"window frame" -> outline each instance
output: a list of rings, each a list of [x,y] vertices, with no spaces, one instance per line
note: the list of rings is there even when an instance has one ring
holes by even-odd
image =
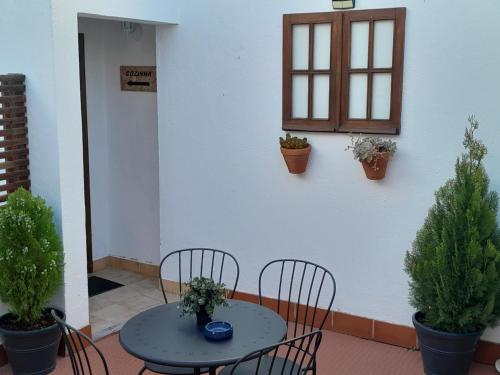
[[[341,55],[335,53],[333,46],[338,43],[342,43],[341,24],[341,14],[337,12],[326,12],[324,13],[296,14],[284,15],[283,52],[284,63],[283,64],[283,93],[284,97],[283,104],[283,124],[284,130],[286,125],[286,130],[302,130],[310,124],[314,123],[314,131],[332,131],[338,126],[340,118],[340,112],[335,110],[340,106]],[[331,24],[330,64],[330,68],[325,70],[320,70],[314,69],[314,25],[326,23]],[[293,25],[300,25],[302,24],[309,25],[309,65],[307,70],[294,70],[292,66],[293,52],[292,41],[293,37],[292,33]],[[330,83],[329,88],[329,119],[313,119],[312,115],[313,103],[313,78],[315,74],[328,74]],[[308,118],[300,119],[292,118],[292,79],[293,75],[302,75],[308,75]]]
[[[348,132],[382,134],[399,134],[401,127],[401,118],[403,75],[406,8],[391,8],[387,9],[377,9],[315,13],[284,14],[283,19],[283,119],[282,130],[320,132]],[[391,68],[373,68],[373,54],[374,22],[384,20],[394,20],[393,63]],[[390,118],[386,120],[370,119],[372,96],[372,82],[374,73],[392,73],[391,83]],[[349,101],[349,76],[354,72],[367,73],[367,119],[348,119]],[[350,37],[351,31],[351,23],[369,21],[368,65],[366,69],[350,69],[351,45]],[[314,50],[314,25],[328,23],[332,24],[330,51],[330,70],[315,70],[313,58]],[[294,70],[292,66],[292,55],[293,25],[309,24],[309,65],[307,70]],[[329,74],[330,87],[329,98],[329,119],[316,119],[312,118],[313,99],[313,78],[315,74]],[[308,76],[308,118],[292,118],[292,78],[294,74],[303,74]]]

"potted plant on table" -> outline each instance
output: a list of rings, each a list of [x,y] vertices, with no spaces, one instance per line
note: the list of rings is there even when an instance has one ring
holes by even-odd
[[[391,156],[396,152],[397,146],[395,142],[390,139],[386,139],[378,137],[360,137],[355,139],[351,136],[351,145],[347,146],[346,150],[351,149],[355,159],[361,162],[367,178],[371,180],[379,180],[384,178],[386,173],[387,165]]]
[[[28,375],[32,374],[43,375],[53,372],[61,335],[59,330],[47,307],[48,302],[62,284],[63,268],[63,254],[61,242],[54,225],[52,212],[40,197],[33,197],[29,191],[21,188],[9,196],[7,204],[0,208],[0,299],[10,307],[10,312],[0,317],[0,332],[6,352],[14,374]],[[58,310],[59,316],[64,317],[63,313]]]
[[[290,173],[295,174],[300,174],[305,172],[308,162],[309,157],[311,150],[311,145],[308,143],[307,138],[292,137],[288,132],[285,138],[280,137],[281,152],[285,160],[288,169]]]
[[[406,254],[405,269],[410,277],[410,302],[418,311],[412,318],[417,332],[426,374],[439,375],[467,375],[479,338],[486,327],[496,322],[500,316],[500,233],[497,223],[498,198],[495,192],[489,192],[489,180],[482,163],[487,151],[485,146],[474,136],[479,124],[475,118],[470,117],[470,126],[465,133],[464,145],[467,152],[458,159],[455,166],[455,176],[436,192],[436,202],[429,212],[424,225],[417,234],[412,250]]]
[[[181,315],[191,315],[196,314],[197,322],[198,326],[203,326],[212,321],[214,310],[216,306],[227,306],[229,305],[225,297],[225,285],[222,283],[217,283],[210,278],[200,277],[194,277],[187,285],[186,291],[181,296],[181,301],[178,307],[181,311]]]

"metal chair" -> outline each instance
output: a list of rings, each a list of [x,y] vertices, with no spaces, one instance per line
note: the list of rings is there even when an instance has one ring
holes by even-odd
[[[176,281],[179,294],[183,293],[183,285],[194,277],[206,277],[230,287],[227,292],[227,297],[233,299],[239,278],[239,265],[235,257],[227,252],[215,249],[199,248],[192,248],[174,251],[166,255],[160,263],[159,270],[159,274],[160,284],[165,302],[169,304],[163,280],[169,280],[166,282]],[[139,375],[141,375],[147,370],[158,374],[179,375],[194,375],[193,369],[157,365],[155,364],[146,362]],[[202,368],[200,371],[201,374],[210,372],[208,368]]]
[[[219,375],[299,375],[303,375],[310,371],[316,362],[316,356],[321,342],[322,336],[321,331],[313,331],[302,336],[254,351],[248,354],[237,362],[234,366],[230,366],[223,369]]]
[[[160,283],[165,302],[168,303],[168,299],[163,281],[165,274],[167,280],[171,281],[175,280],[178,284],[179,295],[183,290],[183,285],[194,277],[205,277],[210,278],[217,282],[222,283],[232,288],[228,290],[228,298],[233,299],[239,279],[239,265],[235,257],[229,253],[221,250],[202,248],[191,248],[171,252],[164,257],[160,263],[159,270]],[[166,269],[171,264],[176,266]]]
[[[259,275],[259,303],[272,308],[285,319],[289,335],[293,327],[293,338],[299,334],[303,335],[316,329],[322,329],[328,317],[328,313],[332,307],[336,292],[336,282],[331,272],[323,266],[307,261],[295,259],[279,259],[270,262],[264,266]],[[266,297],[276,299],[278,304],[265,303]],[[316,364],[314,360],[309,370],[316,375]],[[263,279],[269,275],[274,278],[268,282],[263,283]],[[319,302],[327,306],[324,310],[318,308]],[[279,283],[276,289],[275,279],[279,273]],[[264,296],[263,289],[267,287],[269,294]]]
[[[331,272],[322,266],[308,261],[293,259],[279,259],[270,262],[264,266],[259,275],[259,303],[264,306],[266,298],[276,299],[278,304],[270,306],[285,319],[288,329],[293,322],[293,337],[297,336],[298,329],[302,325],[302,334],[313,331],[314,327],[321,330],[328,316],[324,311],[328,312],[332,307],[336,292],[336,282]],[[326,308],[321,315],[318,306],[319,302],[326,304]],[[274,276],[270,282],[264,283],[264,278],[268,275]],[[276,277],[279,273],[279,283],[276,288]],[[270,293],[264,296],[264,288]]]
[[[70,359],[74,375],[84,375],[103,374],[102,370],[104,369],[104,375],[109,375],[109,372],[106,360],[103,354],[90,338],[60,319],[53,309],[51,313],[55,320],[62,334],[62,337]],[[102,368],[100,365],[97,370],[91,365],[87,351],[87,347],[91,347],[98,355],[102,363]]]

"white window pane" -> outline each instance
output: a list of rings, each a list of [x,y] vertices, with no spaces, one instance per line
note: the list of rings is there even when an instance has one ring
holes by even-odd
[[[394,24],[394,20],[384,20],[382,21],[376,21],[374,25],[374,54],[373,58],[375,68],[392,68],[393,52]]]
[[[390,119],[391,103],[391,87],[392,75],[388,73],[373,74],[372,89],[372,118],[375,119],[386,120]]]
[[[292,79],[292,118],[308,118],[308,75],[294,75]]]
[[[328,75],[319,75],[315,74],[313,82],[313,118],[318,119],[329,119],[329,102],[330,80]]]
[[[351,64],[350,68],[368,68],[368,57],[369,35],[369,22],[365,21],[361,22],[351,22]]]
[[[293,25],[292,30],[292,65],[293,69],[308,69],[309,61],[309,25]]]
[[[367,93],[367,74],[351,74],[350,77],[349,100],[349,118],[354,119],[366,119]]]
[[[331,24],[314,24],[314,54],[313,58],[314,62],[314,69],[330,69],[330,56],[331,34]]]

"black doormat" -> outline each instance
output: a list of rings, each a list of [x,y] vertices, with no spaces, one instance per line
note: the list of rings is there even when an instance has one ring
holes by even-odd
[[[88,277],[88,293],[89,297],[92,297],[114,289],[124,286],[124,285],[100,277],[94,276],[90,276],[92,277]]]

